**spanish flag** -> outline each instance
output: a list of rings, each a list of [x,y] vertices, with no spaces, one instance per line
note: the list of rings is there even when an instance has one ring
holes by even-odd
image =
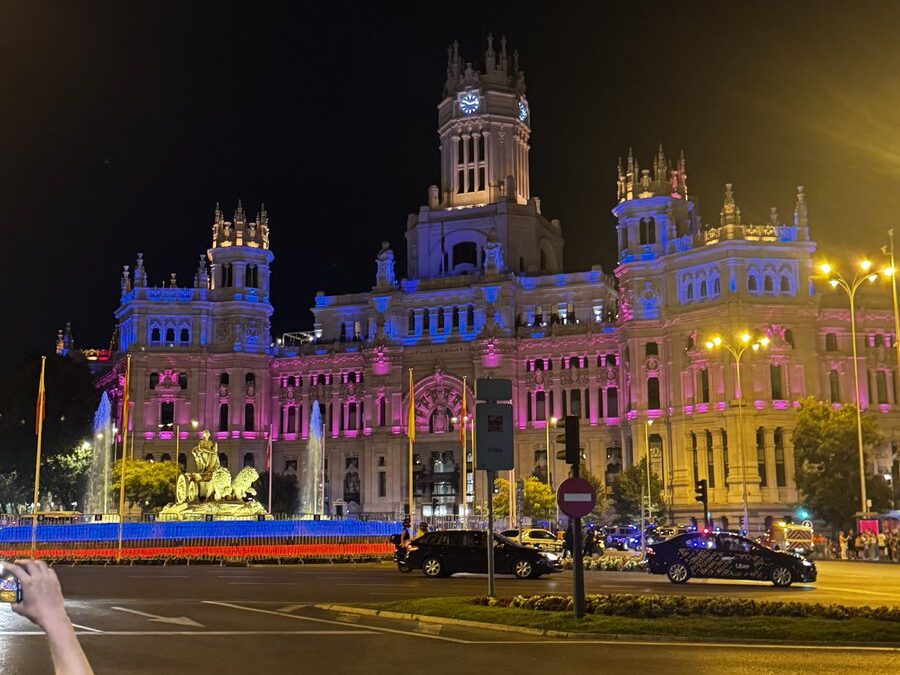
[[[407,428],[407,434],[410,442],[414,442],[415,438],[415,409],[414,392],[413,371],[411,367],[409,370],[409,406]]]

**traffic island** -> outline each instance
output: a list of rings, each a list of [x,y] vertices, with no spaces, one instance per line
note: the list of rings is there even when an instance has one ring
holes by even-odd
[[[348,606],[320,605],[322,609],[399,619],[564,638],[701,640],[705,642],[756,642],[794,644],[875,644],[900,646],[900,609],[891,607],[853,607],[804,603],[774,603],[726,598],[693,598],[617,594],[587,597],[585,618],[576,619],[572,613],[572,596],[519,596],[502,598],[466,597],[425,598]]]

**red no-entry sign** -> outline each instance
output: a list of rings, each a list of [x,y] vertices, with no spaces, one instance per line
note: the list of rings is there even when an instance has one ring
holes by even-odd
[[[596,492],[589,482],[580,478],[568,478],[560,484],[557,493],[557,500],[560,510],[569,517],[583,517],[591,513],[596,503]]]

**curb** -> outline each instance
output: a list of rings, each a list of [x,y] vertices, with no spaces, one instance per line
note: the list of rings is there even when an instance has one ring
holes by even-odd
[[[455,626],[544,637],[573,640],[592,640],[658,643],[678,643],[693,644],[699,641],[695,638],[676,636],[615,634],[560,631],[475,621],[379,610],[335,604],[318,603],[311,606],[318,609],[362,616],[377,617],[394,620],[416,621],[422,623]],[[900,643],[870,642],[828,642],[776,640],[747,638],[743,639],[717,638],[716,644],[738,645],[770,645],[790,647],[817,647],[825,645],[834,646],[883,648],[900,649]]]

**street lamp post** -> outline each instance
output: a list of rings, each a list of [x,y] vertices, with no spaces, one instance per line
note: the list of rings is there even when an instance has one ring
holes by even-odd
[[[649,441],[649,428],[653,425],[653,420],[648,418],[645,422],[644,427],[644,433],[646,461],[647,516],[646,523],[644,519],[644,499],[641,500],[641,544],[643,556],[646,558],[647,549],[646,542],[646,530],[652,517],[651,477],[651,459]]]
[[[827,263],[820,265],[820,271],[829,278],[828,283],[833,288],[841,288],[848,297],[850,313],[852,353],[857,428],[858,457],[860,473],[861,506],[860,513],[868,512],[865,478],[865,464],[862,433],[860,393],[855,316],[855,296],[857,291],[866,281],[873,282],[878,278],[877,274],[871,271],[872,265],[871,261],[864,259],[859,264],[852,279],[848,279],[835,270]]]
[[[737,348],[726,342],[719,336],[714,336],[704,344],[709,351],[721,348],[726,350],[734,359],[736,367],[736,384],[738,399],[738,447],[741,464],[742,492],[744,531],[749,534],[749,514],[747,484],[747,464],[743,438],[744,434],[743,421],[743,394],[741,374],[741,358],[748,348],[755,352],[768,346],[769,338],[764,336],[754,340],[748,331],[743,331],[738,336],[739,340]]]
[[[551,455],[550,446],[550,428],[557,426],[558,420],[556,417],[550,416],[545,425],[545,432],[546,440],[545,444],[547,465],[547,482],[552,492],[553,491],[552,470],[552,464],[555,458]],[[559,514],[558,507],[557,505],[556,522],[559,523]]]

